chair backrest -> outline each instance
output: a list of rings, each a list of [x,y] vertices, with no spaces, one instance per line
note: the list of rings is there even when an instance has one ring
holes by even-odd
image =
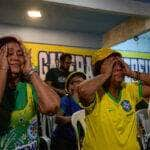
[[[142,148],[145,150],[147,150],[148,144],[149,146],[150,138],[150,116],[148,112],[148,109],[142,109],[138,111],[137,112],[137,119],[138,131],[140,139],[140,143],[142,144]]]
[[[71,122],[74,129],[75,130],[76,138],[78,146],[78,150],[81,150],[81,146],[83,139],[85,135],[86,130],[85,117],[85,110],[82,110],[78,111],[74,113],[73,114],[71,118]]]
[[[51,139],[47,136],[46,128],[47,126],[46,120],[47,122],[47,116],[43,114],[40,113],[40,120],[41,128],[42,136],[40,138],[40,148],[44,150],[50,150]]]
[[[137,118],[139,123],[142,124],[144,129],[147,134],[149,134],[150,132],[150,115],[148,113],[148,109],[142,109],[138,111],[137,112]]]

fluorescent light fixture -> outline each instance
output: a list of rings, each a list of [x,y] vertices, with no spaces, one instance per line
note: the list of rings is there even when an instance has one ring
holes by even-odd
[[[29,10],[27,13],[29,17],[34,18],[41,18],[42,16],[40,11],[38,10]]]

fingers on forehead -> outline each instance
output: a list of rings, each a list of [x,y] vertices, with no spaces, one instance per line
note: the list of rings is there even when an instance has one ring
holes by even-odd
[[[5,50],[6,46],[7,45],[3,45],[0,49],[1,51],[4,50]]]
[[[113,61],[118,61],[122,63],[123,63],[123,60],[118,56],[114,56],[116,57],[111,57],[110,60]]]
[[[7,53],[7,46],[5,45],[0,48],[0,53]]]
[[[117,60],[113,57],[109,57],[105,59],[104,62],[111,62]]]

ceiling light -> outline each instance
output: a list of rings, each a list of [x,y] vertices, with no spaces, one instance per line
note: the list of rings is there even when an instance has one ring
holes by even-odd
[[[36,10],[29,10],[27,13],[29,17],[34,18],[41,18],[42,16],[40,11]]]

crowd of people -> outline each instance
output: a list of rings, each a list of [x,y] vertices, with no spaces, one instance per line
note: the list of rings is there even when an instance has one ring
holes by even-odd
[[[37,70],[34,69],[31,62],[31,50],[26,50],[21,40],[11,36],[9,36],[0,38],[0,149],[38,149],[39,141],[39,137],[38,120],[37,116],[39,112],[46,115],[55,114],[55,122],[57,125],[51,136],[51,150],[78,150],[75,132],[71,122],[71,117],[74,113],[83,109],[85,110],[85,118],[86,130],[82,145],[82,150],[121,150],[140,150],[141,148],[137,138],[138,133],[137,128],[136,113],[137,105],[142,99],[147,100],[146,98],[150,97],[150,74],[143,73],[131,70],[127,64],[123,61],[121,53],[120,53],[109,48],[103,48],[93,54],[92,58],[93,68],[93,78],[87,80],[85,73],[78,71],[70,72],[70,67],[72,63],[72,55],[63,53],[60,57],[60,65],[55,68],[50,68],[46,75],[45,81],[42,81],[39,76]],[[125,76],[135,79],[135,82],[129,83],[124,82]]]

